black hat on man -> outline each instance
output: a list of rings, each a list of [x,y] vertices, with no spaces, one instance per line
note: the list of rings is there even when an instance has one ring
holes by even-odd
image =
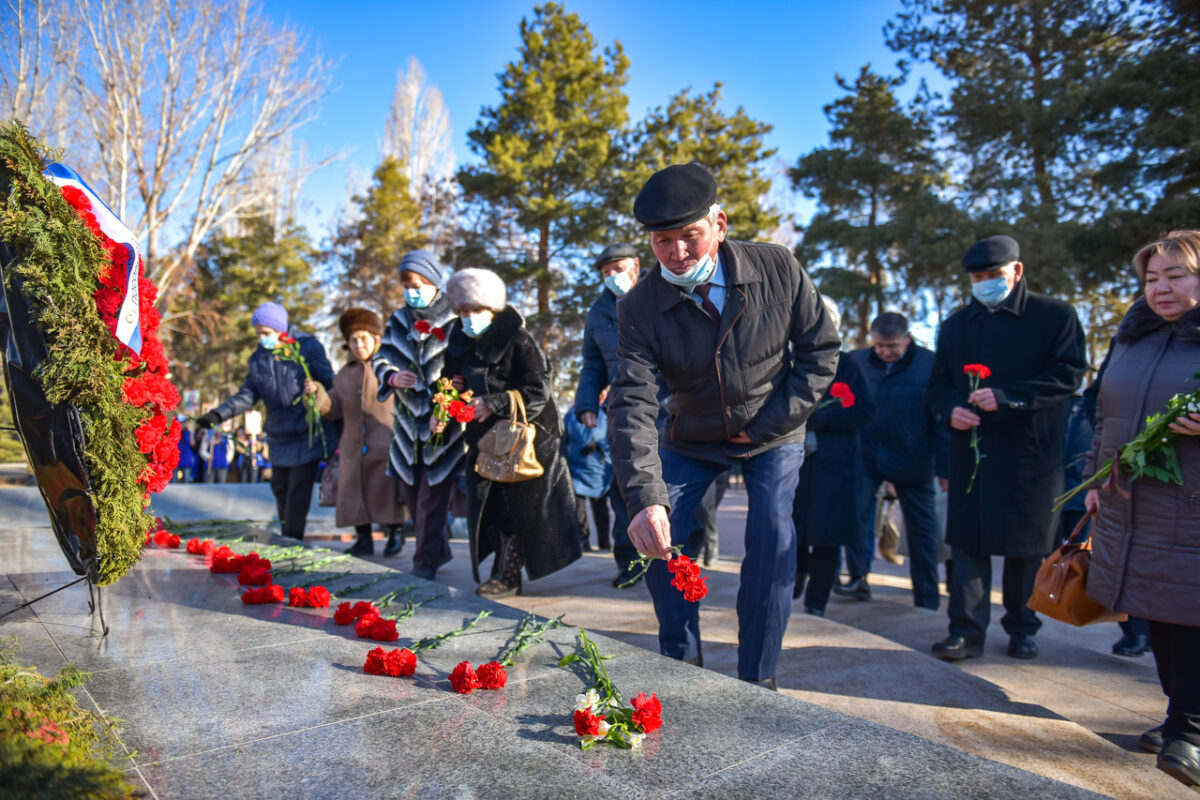
[[[1019,247],[1017,241],[1008,235],[995,235],[978,241],[968,249],[962,260],[962,267],[969,272],[973,272],[989,270],[1019,260],[1020,256]]]
[[[615,243],[606,247],[593,262],[594,269],[600,269],[603,265],[628,258],[637,258],[637,254],[632,244],[626,243]]]
[[[646,231],[667,230],[687,226],[707,216],[710,208],[716,202],[717,188],[715,180],[704,167],[696,162],[685,164],[671,165],[653,174],[646,182],[635,199],[633,207],[634,216]]]

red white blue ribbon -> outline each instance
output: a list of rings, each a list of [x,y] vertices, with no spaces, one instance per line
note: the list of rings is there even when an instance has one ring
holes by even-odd
[[[50,164],[42,174],[60,187],[71,186],[83,192],[91,202],[91,210],[102,232],[116,243],[126,248],[128,252],[125,281],[126,289],[117,319],[116,338],[135,352],[140,354],[142,343],[139,306],[139,256],[134,235],[117,216],[97,195],[75,171],[64,165],[56,162]]]

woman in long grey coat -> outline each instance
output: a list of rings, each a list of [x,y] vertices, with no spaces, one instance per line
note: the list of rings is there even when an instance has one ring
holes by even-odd
[[[546,358],[526,328],[520,314],[506,303],[506,288],[499,277],[486,269],[468,269],[457,271],[447,284],[446,294],[459,319],[451,326],[443,375],[460,387],[472,391],[475,419],[466,425],[468,508],[472,565],[478,582],[480,562],[495,552],[490,578],[476,592],[488,598],[507,597],[521,592],[521,568],[533,580],[569,565],[581,556],[581,538],[568,464],[561,452],[562,423],[553,398]],[[508,390],[520,392],[530,422],[536,429],[534,444],[537,458],[544,470],[543,476],[514,483],[499,483],[484,478],[475,472],[480,440],[491,427],[513,414]],[[431,429],[439,433],[446,427],[432,420]]]
[[[347,552],[353,555],[373,555],[372,524],[382,526],[388,531],[388,543],[397,553],[403,541],[404,506],[398,501],[398,483],[387,472],[394,404],[392,397],[378,398],[378,381],[372,366],[379,348],[383,330],[382,320],[375,312],[362,308],[351,308],[341,315],[338,323],[352,358],[338,373],[329,392],[317,382],[306,383],[306,390],[317,393],[317,408],[326,419],[344,421],[340,439],[335,521],[338,527],[354,526],[357,536],[355,544]]]
[[[1142,748],[1158,753],[1158,767],[1188,785],[1200,784],[1200,413],[1189,413],[1172,425],[1183,485],[1144,477],[1122,487],[1129,493],[1091,489],[1085,504],[1098,512],[1093,539],[1094,554],[1088,582],[1088,595],[1112,609],[1149,620],[1151,642],[1163,690],[1169,700],[1166,722],[1142,735]],[[1164,408],[1174,394],[1195,391],[1200,360],[1200,231],[1176,231],[1140,250],[1132,262],[1145,289],[1120,324],[1100,388],[1093,450],[1083,479],[1090,477],[1127,442],[1143,430],[1146,417]]]

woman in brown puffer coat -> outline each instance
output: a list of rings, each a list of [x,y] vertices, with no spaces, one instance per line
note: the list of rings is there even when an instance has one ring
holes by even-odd
[[[390,393],[384,401],[378,400],[378,381],[371,365],[382,339],[382,322],[380,317],[369,309],[353,308],[340,315],[339,324],[352,359],[338,372],[328,393],[317,382],[305,389],[317,393],[317,407],[324,418],[344,421],[339,444],[339,459],[336,504],[336,523],[337,527],[354,526],[358,539],[347,552],[353,555],[373,555],[372,524],[384,526],[389,533],[383,556],[397,555],[403,545],[404,506],[399,502],[398,483],[387,475],[389,449],[391,444],[394,402]]]
[[[1088,595],[1113,610],[1149,620],[1150,638],[1163,690],[1169,700],[1166,722],[1142,735],[1141,747],[1159,753],[1157,767],[1188,785],[1200,785],[1200,412],[1182,416],[1170,428],[1179,435],[1174,444],[1183,478],[1182,486],[1146,476],[1122,487],[1129,493],[1092,489],[1086,497],[1087,508],[1098,512],[1093,540],[1094,554],[1088,582]],[[1099,389],[1096,427],[1091,457],[1083,476],[1085,480],[1144,428],[1146,417],[1164,408],[1174,394],[1195,391],[1200,360],[1200,231],[1176,231],[1140,250],[1132,262],[1145,289],[1121,322]]]

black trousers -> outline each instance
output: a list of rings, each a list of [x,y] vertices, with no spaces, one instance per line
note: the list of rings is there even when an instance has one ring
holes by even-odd
[[[798,547],[796,586],[796,595],[807,579],[804,602],[805,608],[823,611],[825,609],[837,576],[840,546],[808,546],[801,543]]]
[[[1161,685],[1169,701],[1167,718],[1163,732],[1164,739],[1178,738],[1200,748],[1200,627],[1179,625],[1151,620],[1149,624],[1151,642]]]
[[[435,485],[429,484],[425,465],[416,462],[414,468],[413,486],[400,481],[400,494],[413,519],[415,542],[413,561],[414,568],[434,572],[452,558],[447,517],[454,480],[450,477]]]
[[[270,484],[277,503],[277,512],[281,521],[282,535],[302,540],[305,532],[307,516],[311,504],[312,492],[319,465],[319,460],[291,467],[281,467],[273,464]]]
[[[984,642],[990,624],[992,575],[991,556],[973,554],[958,548],[952,548],[953,567],[949,583],[949,633],[953,636],[961,636],[970,642]],[[1037,571],[1045,558],[1037,556],[1023,557],[1004,557],[1002,584],[1003,604],[1006,612],[1001,621],[1004,629],[1009,635],[1035,635],[1042,623],[1033,611],[1025,605],[1032,593]]]
[[[597,545],[602,549],[609,549],[611,525],[608,504],[608,498],[607,494],[598,498],[576,495],[576,512],[580,527],[582,540],[586,546],[590,538],[587,509],[590,505],[597,532]]]

